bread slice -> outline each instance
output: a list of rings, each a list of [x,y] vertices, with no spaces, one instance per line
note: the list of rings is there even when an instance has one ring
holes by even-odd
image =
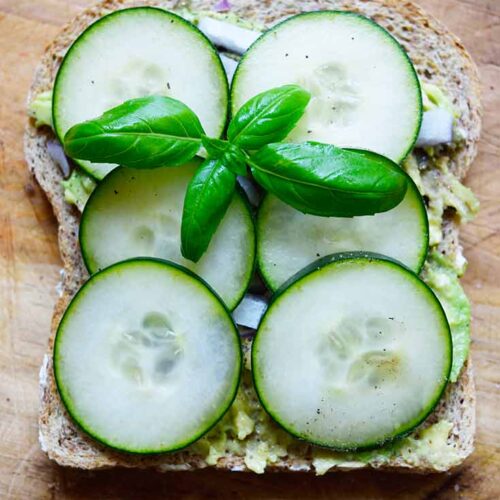
[[[53,374],[51,353],[56,329],[65,307],[88,276],[81,257],[78,241],[79,212],[64,202],[60,170],[48,156],[46,144],[54,136],[49,130],[37,129],[31,121],[27,127],[25,138],[25,152],[28,165],[51,203],[59,225],[59,245],[64,268],[61,296],[55,308],[49,345],[49,352],[45,357],[41,372],[40,443],[50,458],[62,465],[90,469],[116,466],[129,467],[151,467],[160,470],[189,470],[208,466],[203,457],[189,449],[179,452],[157,456],[135,456],[117,452],[104,447],[83,433],[68,416],[58,395]],[[475,156],[480,129],[479,83],[476,67],[458,39],[414,4],[397,0],[264,0],[232,0],[232,12],[241,17],[269,26],[285,16],[309,10],[328,9],[344,9],[358,12],[370,17],[390,31],[402,44],[409,53],[422,81],[439,85],[451,98],[460,115],[459,124],[466,134],[466,139],[455,152],[450,168],[458,178],[463,179]],[[473,438],[475,430],[475,394],[470,359],[462,371],[459,381],[449,386],[438,407],[422,426],[427,426],[442,418],[453,424],[447,443],[454,447],[460,460],[464,460],[473,450]],[[93,21],[113,10],[138,5],[153,5],[173,9],[177,2],[165,1],[106,0],[83,12],[64,29],[48,48],[36,72],[29,98],[51,88],[59,65],[65,53],[78,34]],[[431,458],[424,455],[410,459],[401,455],[384,462],[375,458],[366,463],[366,467],[427,472],[436,470]],[[312,446],[302,445],[270,466],[266,470],[313,470]],[[461,248],[458,241],[458,224],[450,217],[444,223],[441,251],[461,255]],[[218,460],[214,466],[221,469],[248,470],[243,456],[228,454]],[[212,9],[215,2],[207,0],[192,0],[192,10]],[[352,468],[349,462],[337,465],[338,468]]]

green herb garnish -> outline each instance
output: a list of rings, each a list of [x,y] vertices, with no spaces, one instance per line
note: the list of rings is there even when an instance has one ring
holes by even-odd
[[[89,160],[95,163],[114,163],[133,168],[153,168],[165,165],[172,166],[182,165],[194,157],[201,147],[201,136],[205,133],[197,116],[189,107],[177,100],[161,96],[152,96],[129,100],[118,106],[107,111],[99,117],[76,125],[69,129],[64,138],[64,147],[67,154],[73,158]]]
[[[314,142],[306,142],[301,144],[279,143],[266,145],[255,153],[249,160],[254,179],[263,187],[291,206],[302,212],[320,216],[350,217],[362,215],[370,215],[392,209],[401,202],[406,192],[407,181],[396,164],[381,155],[365,151],[339,148],[331,145]]]
[[[185,196],[181,230],[181,251],[183,256],[195,262],[199,260],[208,247],[212,237],[223,218],[233,198],[236,185],[236,175],[225,166],[223,161],[219,159],[208,159],[202,163],[189,183]]]
[[[243,176],[247,174],[247,157],[241,149],[230,142],[219,139],[209,138],[205,136],[202,139],[202,143],[206,150],[210,158],[216,159],[220,159],[225,165],[229,169],[237,175]]]
[[[256,95],[244,104],[230,122],[227,133],[228,140],[234,144],[245,150],[256,150],[270,143],[282,141],[291,131],[302,116],[310,99],[310,94],[297,85],[284,85]]]
[[[115,163],[134,168],[151,168],[181,165],[195,156],[203,145],[209,158],[198,169],[188,187],[185,198],[181,230],[181,250],[184,257],[197,262],[206,250],[232,199],[236,186],[236,175],[247,175],[249,166],[256,181],[283,201],[305,213],[323,216],[348,217],[374,214],[392,209],[402,201],[407,187],[406,177],[396,164],[387,158],[368,151],[338,148],[328,144],[309,142],[299,144],[281,143],[301,118],[310,99],[310,94],[297,85],[285,85],[257,95],[244,104],[228,125],[227,140],[207,137],[196,114],[183,103],[169,97],[153,96],[128,101],[106,112],[101,117],[73,126],[64,137],[64,147],[69,156],[98,163]]]

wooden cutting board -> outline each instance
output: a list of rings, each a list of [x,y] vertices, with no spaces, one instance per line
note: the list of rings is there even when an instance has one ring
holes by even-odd
[[[420,0],[421,4],[459,35],[479,65],[483,79],[484,128],[479,155],[466,182],[480,197],[481,211],[476,220],[463,229],[462,240],[470,266],[463,281],[473,304],[473,357],[478,395],[478,427],[475,453],[458,473],[422,476],[369,472],[337,473],[318,478],[302,474],[270,474],[262,476],[208,471],[161,474],[152,472],[119,470],[95,472],[67,470],[52,464],[40,450],[37,439],[38,371],[46,345],[60,267],[57,243],[57,230],[51,210],[40,189],[28,175],[23,157],[22,144],[26,97],[35,66],[46,45],[56,34],[62,25],[91,2],[87,0],[0,0],[0,325],[0,498],[9,498],[142,498],[160,496],[199,498],[380,498],[384,497],[500,499],[500,287],[500,92],[500,0]]]

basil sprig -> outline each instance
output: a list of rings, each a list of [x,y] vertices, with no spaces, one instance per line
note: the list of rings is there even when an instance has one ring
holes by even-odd
[[[212,237],[223,218],[233,197],[236,183],[236,176],[226,167],[221,159],[208,159],[203,162],[195,173],[188,186],[185,197],[181,228],[181,252],[184,257],[197,262],[206,250]]]
[[[69,129],[64,138],[64,147],[67,154],[73,158],[87,160],[97,163],[115,163],[132,168],[153,168],[161,166],[176,166],[184,164],[195,156],[200,149],[201,137],[204,133],[202,126],[196,114],[188,107],[178,100],[161,96],[151,96],[127,101],[120,105],[107,111],[99,117],[76,125]]]
[[[285,202],[301,212],[321,216],[349,217],[361,215],[370,215],[392,209],[403,200],[407,187],[407,182],[398,165],[383,156],[370,152],[351,149],[342,149],[331,145],[314,142],[307,142],[302,144],[275,143],[265,146],[252,156],[250,160],[251,170],[254,178],[259,184]]]
[[[206,137],[208,136],[202,136],[202,143],[206,150],[210,158],[219,159],[223,162],[225,166],[237,175],[245,176],[247,173],[247,157],[241,149],[227,141]]]
[[[366,151],[338,148],[331,145],[313,142],[298,144],[278,143],[286,138],[303,114],[310,99],[309,93],[296,85],[285,85],[257,95],[244,104],[229,123],[226,140],[207,137],[195,113],[179,101],[166,97],[154,96],[131,100],[104,113],[101,117],[74,126],[67,132],[64,142],[65,149],[69,156],[99,163],[114,163],[137,168],[151,168],[180,165],[194,157],[203,145],[208,157],[199,168],[188,186],[185,197],[181,228],[181,250],[184,257],[197,262],[206,250],[234,195],[237,175],[246,175],[249,166],[255,180],[286,203],[305,213],[323,216],[348,217],[373,214],[389,210],[402,202],[407,186],[407,178],[397,165],[385,157]]]

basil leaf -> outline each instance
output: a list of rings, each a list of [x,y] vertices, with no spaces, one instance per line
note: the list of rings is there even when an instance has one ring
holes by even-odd
[[[298,85],[284,85],[259,94],[252,98],[243,105],[231,121],[227,133],[229,141],[246,150],[257,150],[267,144],[283,140],[291,131],[302,116],[310,99],[310,94]]]
[[[97,163],[116,163],[124,166],[138,168],[153,168],[163,166],[175,166],[183,164],[195,156],[201,146],[201,136],[204,132],[199,120],[195,113],[182,102],[168,97],[158,96],[151,96],[127,101],[120,105],[107,111],[99,117],[76,125],[69,129],[64,138],[64,145],[66,153],[73,158],[88,160]]]
[[[234,194],[236,185],[236,177],[224,164],[220,159],[209,159],[202,163],[189,183],[185,196],[181,227],[181,252],[184,257],[194,262],[198,261],[206,250],[214,233],[225,214]]]
[[[221,159],[226,167],[227,168],[237,175],[245,176],[247,174],[246,159],[246,155],[241,149],[227,141],[206,137],[208,136],[202,136],[202,143],[211,159]]]
[[[269,144],[250,157],[251,170],[255,180],[266,189],[291,206],[304,213],[322,216],[349,217],[374,214],[392,209],[400,203],[404,197],[407,186],[406,174],[392,161],[380,155],[367,151],[337,148],[331,145],[314,142],[308,142],[301,144]]]

